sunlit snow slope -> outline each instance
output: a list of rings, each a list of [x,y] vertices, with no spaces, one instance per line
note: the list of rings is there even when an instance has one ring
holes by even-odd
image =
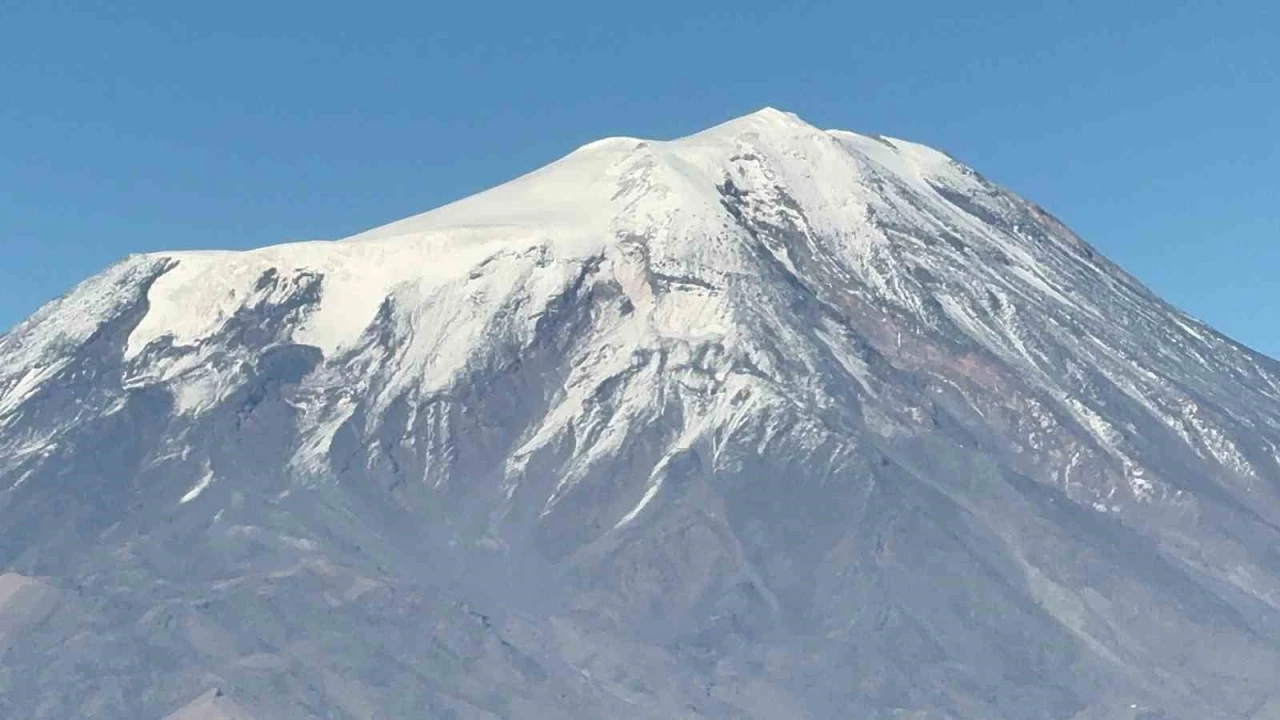
[[[36,610],[0,597],[0,717],[469,718],[1280,718],[1280,367],[1164,303],[1046,213],[937,151],[902,140],[820,129],[770,108],[673,142],[607,138],[489,192],[345,239],[239,251],[131,256],[48,305],[0,340],[0,568]]]

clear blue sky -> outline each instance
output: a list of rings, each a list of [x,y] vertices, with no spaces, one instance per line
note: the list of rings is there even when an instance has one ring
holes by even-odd
[[[814,124],[901,136],[938,146],[1054,212],[1107,254],[1171,301],[1257,349],[1280,357],[1280,11],[1274,1],[1033,3],[1008,1],[754,2],[359,2],[88,3],[77,0],[7,0],[0,7],[0,326],[9,327],[43,302],[129,252],[178,248],[242,248],[297,239],[337,237],[456,199],[548,162],[585,142],[607,135],[672,137],[769,105],[794,111]]]

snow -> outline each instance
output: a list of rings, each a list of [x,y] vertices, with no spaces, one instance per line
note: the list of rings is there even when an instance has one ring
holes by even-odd
[[[136,357],[147,344],[160,337],[169,335],[177,345],[194,345],[218,331],[237,311],[251,302],[276,299],[255,288],[264,274],[273,269],[287,278],[306,271],[324,275],[323,295],[319,307],[310,315],[293,339],[332,352],[356,339],[372,320],[381,304],[399,284],[412,280],[430,288],[457,278],[496,250],[490,242],[444,247],[446,238],[429,234],[407,242],[380,242],[365,244],[322,242],[297,243],[244,252],[187,252],[162,255],[178,264],[153,285],[148,296],[151,309],[129,338],[126,358]]]
[[[731,225],[716,189],[731,158],[750,155],[783,162],[740,163],[740,182],[787,186],[819,230],[834,231],[860,225],[869,201],[858,171],[859,160],[832,137],[789,114],[767,109],[669,143],[614,137],[584,146],[561,160],[487,192],[335,242],[311,241],[242,252],[162,253],[149,259],[176,265],[155,282],[147,296],[151,308],[129,338],[125,359],[136,359],[150,343],[167,336],[178,347],[198,348],[242,308],[285,300],[290,287],[259,289],[259,280],[270,270],[287,280],[303,273],[322,274],[321,296],[288,339],[318,347],[329,358],[354,346],[388,297],[396,301],[399,325],[412,329],[413,341],[398,359],[402,372],[386,391],[388,397],[414,383],[425,389],[446,386],[476,346],[484,342],[501,309],[542,307],[567,288],[588,257],[612,256],[615,275],[644,313],[648,334],[712,337],[727,334],[733,320],[722,296],[704,289],[686,289],[664,302],[654,303],[643,286],[650,271],[678,277],[701,273],[714,287],[753,269],[727,230]],[[173,383],[181,413],[200,412],[226,393],[230,381],[205,366],[205,356],[198,351],[185,361],[154,369],[148,379]],[[943,173],[950,166],[917,146],[905,144],[906,152],[892,158],[897,168],[921,162],[921,174]],[[620,245],[633,236],[648,239],[644,266],[629,268]],[[873,235],[841,232],[845,241],[870,242]],[[13,391],[0,400],[5,410],[24,395]],[[525,316],[525,335],[531,333],[537,317]]]
[[[752,153],[784,162],[742,166],[749,180],[788,187],[818,230],[840,232],[861,225],[869,200],[851,147],[874,153],[878,163],[918,178],[954,172],[951,162],[923,147],[901,142],[902,152],[891,152],[877,141],[840,132],[839,141],[788,113],[767,109],[686,138],[664,142],[612,137],[583,146],[561,160],[498,187],[423,214],[385,225],[336,242],[311,241],[242,252],[163,253],[154,257],[178,263],[150,289],[151,310],[129,338],[127,357],[136,357],[151,341],[170,335],[176,345],[195,345],[216,333],[242,306],[262,299],[254,284],[272,268],[287,277],[306,271],[323,274],[323,297],[292,339],[321,348],[328,356],[354,344],[386,298],[402,290],[423,301],[497,254],[547,247],[557,261],[569,263],[602,254],[628,236],[649,237],[653,264],[676,275],[695,267],[711,267],[727,275],[748,270],[732,263],[735,253],[705,229],[729,226],[717,189],[730,158]],[[517,272],[494,283],[516,283],[526,279]]]
[[[228,697],[220,690],[214,689],[205,693],[164,718],[164,720],[255,720],[250,714]]]
[[[312,403],[303,407],[303,416],[300,422],[302,441],[290,461],[290,467],[304,476],[318,475],[328,468],[326,460],[329,448],[337,432],[355,411],[356,405],[351,399],[344,397],[334,402],[322,404]]]
[[[180,499],[179,504],[186,504],[196,499],[211,485],[214,480],[214,473],[208,470],[205,475]]]
[[[657,474],[655,478],[651,479],[649,484],[643,496],[637,504],[615,524],[614,529],[620,529],[632,523],[640,514],[653,500],[662,488],[664,478],[661,474]],[[659,472],[655,469],[655,473]]]
[[[1189,335],[1201,343],[1212,346],[1212,344],[1208,338],[1191,324],[1194,320],[1188,317],[1185,320],[1177,314],[1173,314],[1169,317],[1176,325]]]
[[[814,330],[833,356],[848,375],[857,385],[860,389],[872,397],[877,397],[873,387],[872,373],[863,359],[856,356],[849,350],[849,346],[840,335],[840,329],[830,322]]]
[[[25,321],[0,338],[0,425],[42,386],[54,377],[69,362],[68,353],[87,341],[104,321],[116,316],[135,300],[134,291],[143,279],[157,268],[157,259],[144,256],[131,256],[81,283],[65,295],[46,304]]]
[[[37,365],[23,371],[0,397],[0,417],[4,417],[15,410],[38,388],[46,381],[53,377],[70,363],[70,359],[64,357],[42,365]]]
[[[102,321],[135,300],[140,278],[167,266],[145,296],[150,308],[127,339],[128,388],[163,382],[173,391],[178,414],[195,415],[215,406],[238,386],[245,351],[210,343],[239,312],[288,301],[311,277],[320,276],[319,299],[303,309],[279,340],[313,345],[334,364],[367,341],[366,331],[385,306],[397,345],[356,359],[359,366],[385,374],[376,386],[333,371],[308,377],[306,390],[321,399],[335,388],[376,394],[370,412],[374,417],[407,391],[422,396],[449,388],[474,358],[503,348],[516,353],[534,341],[541,317],[584,279],[618,286],[633,309],[626,315],[595,319],[591,336],[581,339],[564,389],[512,460],[512,474],[526,457],[571,429],[597,437],[564,480],[563,492],[623,442],[631,429],[650,420],[655,391],[667,381],[656,368],[633,368],[637,351],[676,353],[711,344],[776,379],[789,372],[782,359],[813,370],[833,359],[862,392],[877,398],[873,375],[839,326],[798,329],[778,288],[759,288],[761,263],[744,221],[792,229],[791,240],[764,245],[786,271],[805,282],[804,252],[822,261],[827,283],[858,289],[860,299],[925,319],[928,306],[939,306],[963,333],[1015,368],[1070,415],[1118,461],[1128,462],[1123,438],[1103,412],[1046,364],[1056,347],[1069,347],[1124,392],[1226,468],[1248,474],[1250,465],[1222,431],[1197,417],[1170,413],[1196,386],[1177,360],[1192,352],[1169,338],[1146,354],[1166,364],[1137,368],[1117,321],[1168,317],[1181,336],[1215,348],[1211,331],[1150,306],[1150,300],[1081,260],[1072,236],[1030,237],[1018,206],[944,153],[910,141],[816,128],[792,114],[767,108],[687,137],[665,141],[612,137],[584,145],[556,162],[477,195],[340,240],[293,243],[243,252],[176,252],[134,257],[101,273],[0,340],[0,428],[66,366],[66,348],[84,342]],[[301,407],[304,431],[292,464],[304,476],[322,472],[332,436],[354,411],[355,400]],[[634,371],[627,393],[611,416],[594,416],[592,395],[609,380]],[[139,362],[145,348],[165,337],[178,349],[153,362]],[[1218,357],[1196,356],[1203,368],[1236,361],[1236,350],[1222,344]],[[720,188],[729,179],[738,190],[739,218],[728,212]],[[1063,316],[1089,325],[1079,338],[1055,320]],[[957,196],[1000,218],[1019,219],[991,225]],[[797,397],[813,397],[802,380],[786,380]],[[1136,469],[1129,477],[1138,496],[1150,493]],[[923,269],[935,279],[925,284],[911,273]]]
[[[946,177],[953,174],[951,163],[944,158],[941,162],[933,155],[935,151],[923,152],[921,146],[899,140],[876,136],[867,136],[845,130],[833,130],[828,133],[861,157],[874,164],[896,180],[904,183],[920,192],[932,193],[928,183],[931,178]]]
[[[1182,418],[1193,428],[1201,443],[1218,463],[1244,476],[1256,476],[1255,470],[1227,434],[1204,419],[1199,405],[1191,401],[1185,401],[1181,408]]]

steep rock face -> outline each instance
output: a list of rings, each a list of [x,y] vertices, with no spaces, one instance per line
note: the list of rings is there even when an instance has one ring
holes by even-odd
[[[342,241],[293,244],[243,253],[171,253],[128,258],[51,304],[0,340],[0,568],[41,580],[42,611],[0,629],[0,715],[31,718],[164,716],[543,718],[1269,718],[1280,705],[1280,367],[1166,305],[1047,214],[936,151],[899,140],[817,129],[788,114],[768,109],[674,142],[604,139],[500,188]]]

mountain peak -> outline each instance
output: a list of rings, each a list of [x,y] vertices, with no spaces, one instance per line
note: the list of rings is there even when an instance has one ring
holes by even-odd
[[[751,113],[748,113],[745,117],[757,116],[762,118],[766,118],[772,121],[793,121],[804,122],[796,114],[789,111],[782,110],[772,106],[765,106]]]
[[[815,136],[822,132],[802,119],[796,114],[771,107],[765,107],[756,111],[725,121],[682,138],[667,140],[643,139],[627,136],[608,137],[593,141],[578,148],[571,155],[584,152],[620,151],[627,152],[657,144],[671,146],[699,138],[705,141],[712,138],[729,139],[747,134],[758,136],[782,132],[781,137],[794,137],[797,130]]]
[[[635,208],[641,195],[663,195],[671,204],[719,206],[716,187],[751,163],[780,182],[830,186],[828,190],[810,188],[819,194],[864,195],[875,190],[856,187],[874,175],[897,175],[900,182],[917,183],[924,177],[952,174],[971,174],[941,153],[915,143],[864,136],[850,131],[823,131],[788,112],[768,107],[684,137],[669,140],[611,137],[589,143],[557,161],[507,183],[437,209],[364,232],[349,239],[364,241],[410,236],[451,228],[557,229],[562,235],[584,232],[595,237],[609,234],[607,226]],[[654,203],[642,203],[662,212]]]
[[[760,109],[721,124],[720,127],[735,125],[753,125],[759,127],[769,126],[776,127],[790,127],[795,128],[804,127],[816,129],[796,114],[770,106],[766,106]]]

